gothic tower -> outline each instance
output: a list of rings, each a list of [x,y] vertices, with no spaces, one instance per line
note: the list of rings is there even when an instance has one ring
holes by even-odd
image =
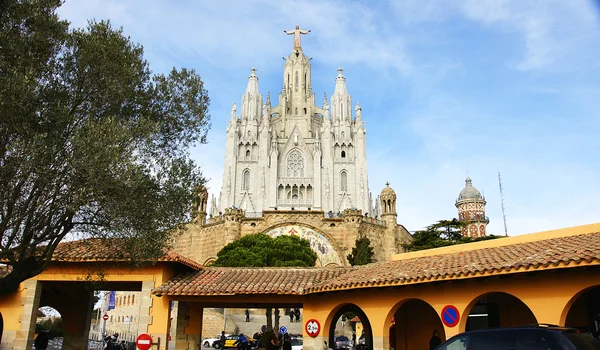
[[[486,203],[485,199],[477,189],[472,186],[472,181],[470,177],[467,177],[465,181],[465,186],[460,193],[455,205],[458,209],[459,221],[466,223],[466,226],[462,228],[462,235],[472,237],[481,237],[486,235],[486,228],[489,221],[485,214],[485,207]]]
[[[294,35],[294,45],[283,66],[282,88],[277,97],[277,105],[272,107],[270,92],[265,103],[259,89],[256,69],[252,69],[242,101],[239,116],[237,106],[233,104],[231,116],[227,129],[225,167],[219,209],[223,213],[225,208],[237,207],[247,212],[259,212],[276,209],[311,209],[335,212],[340,212],[347,208],[354,208],[373,215],[369,195],[366,160],[366,132],[362,118],[362,109],[358,103],[352,112],[351,96],[347,93],[346,80],[340,67],[335,82],[334,92],[331,98],[331,109],[325,94],[321,107],[317,106],[311,84],[311,71],[310,58],[304,54],[300,41],[300,35],[311,32],[297,28],[286,33]]]

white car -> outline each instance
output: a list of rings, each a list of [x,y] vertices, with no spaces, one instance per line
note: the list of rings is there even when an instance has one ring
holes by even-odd
[[[202,340],[202,347],[204,348],[208,348],[212,347],[216,349],[220,348],[219,347],[220,337],[220,335],[218,335],[214,338],[206,338]],[[228,334],[224,335],[226,336],[226,337],[230,335]]]
[[[291,340],[292,350],[303,350],[303,340],[302,336],[297,336],[297,337]]]

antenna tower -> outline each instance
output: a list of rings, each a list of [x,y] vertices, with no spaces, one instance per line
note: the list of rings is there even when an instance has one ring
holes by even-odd
[[[500,171],[499,173],[498,171],[499,191],[500,189],[501,205],[502,213],[504,226],[505,236],[508,236],[507,231],[507,227],[505,211],[504,200],[503,192],[502,187]]]

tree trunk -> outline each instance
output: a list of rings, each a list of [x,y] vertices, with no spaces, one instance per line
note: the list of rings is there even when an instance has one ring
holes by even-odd
[[[273,330],[272,310],[272,309],[273,308],[266,308],[266,317],[267,325],[266,323],[267,329],[268,330]]]
[[[279,321],[280,317],[279,312],[279,308],[275,308],[275,315],[274,328],[275,332],[279,332]]]

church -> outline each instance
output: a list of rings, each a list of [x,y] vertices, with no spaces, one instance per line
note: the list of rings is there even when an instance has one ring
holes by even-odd
[[[363,237],[369,238],[377,261],[389,260],[391,256],[403,251],[402,244],[410,242],[410,235],[405,228],[397,223],[396,194],[388,183],[374,201],[368,185],[366,142],[366,131],[360,104],[353,105],[342,69],[338,69],[333,93],[329,99],[325,93],[319,104],[312,88],[310,58],[304,53],[300,39],[301,35],[310,33],[297,27],[285,33],[294,36],[294,45],[283,66],[282,87],[276,96],[267,93],[265,99],[259,88],[259,79],[253,67],[240,104],[234,103],[226,130],[225,160],[222,187],[217,201],[214,195],[209,209],[207,189],[201,186],[197,190],[192,223],[186,232],[175,241],[176,252],[206,265],[215,260],[217,252],[225,245],[247,234],[264,233],[273,236],[294,234],[309,240],[318,257],[317,266],[348,266],[346,257],[354,246],[356,240]]]

